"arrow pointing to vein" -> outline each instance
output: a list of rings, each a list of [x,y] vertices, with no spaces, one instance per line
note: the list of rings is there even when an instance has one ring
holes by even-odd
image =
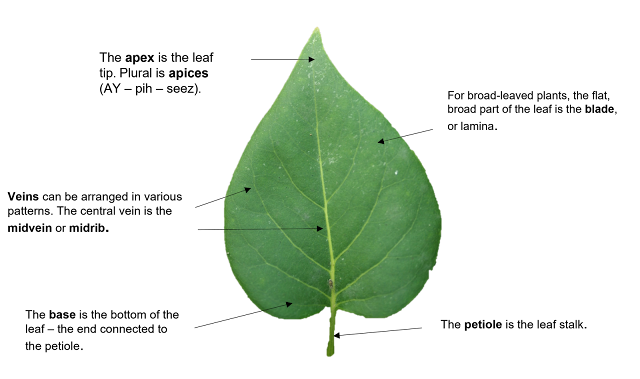
[[[403,138],[401,137],[395,137],[397,138],[385,139],[384,138],[377,142],[383,144],[383,146],[385,142],[389,141],[393,141],[394,139]]]
[[[308,62],[311,62],[315,60],[314,58],[310,57],[306,58],[298,59],[250,59],[253,60],[308,60]]]
[[[342,337],[340,336],[355,335],[366,334],[379,333],[386,332],[403,331],[410,330],[421,329],[421,327],[416,327],[418,328],[399,329],[395,330],[377,331],[371,332],[358,333],[344,334],[337,333],[333,336],[339,339]]]
[[[245,191],[239,191],[241,192],[237,192],[228,196],[223,197],[226,199],[228,197],[232,197],[230,196],[236,195]],[[251,188],[244,187],[244,189],[248,194],[251,189]]]
[[[262,312],[267,311],[278,308],[283,307],[285,306],[283,305],[277,305],[279,306],[267,309],[263,309]],[[287,301],[287,307],[288,309],[290,305],[291,305],[291,303]]]
[[[203,228],[197,230],[200,230],[218,231],[225,230],[235,231],[252,230],[314,230],[318,231],[323,230],[323,228],[319,226],[315,227],[309,228],[250,228],[246,229],[244,228],[236,229],[230,228],[232,229],[226,228],[221,229]]]

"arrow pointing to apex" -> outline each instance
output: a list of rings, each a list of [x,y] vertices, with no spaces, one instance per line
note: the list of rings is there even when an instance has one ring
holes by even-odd
[[[250,59],[253,60],[308,60],[308,62],[311,62],[315,60],[314,58],[310,57],[306,58],[296,59]]]

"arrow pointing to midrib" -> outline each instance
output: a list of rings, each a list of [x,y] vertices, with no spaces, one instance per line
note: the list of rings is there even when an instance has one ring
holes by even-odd
[[[250,59],[253,60],[308,60],[308,62],[311,62],[315,60],[314,58],[310,57],[306,58],[294,59]]]
[[[262,310],[261,310],[247,314],[226,319],[210,323],[194,327],[196,328],[200,328],[201,327],[210,325],[226,321],[253,314],[258,313],[277,308],[285,306],[288,308],[293,304],[290,302],[286,302],[285,304]]]
[[[206,230],[213,231],[220,231],[225,230],[234,231],[251,230],[255,231],[264,230],[314,230],[318,231],[323,230],[323,228],[319,226],[315,227],[299,228],[222,228],[218,229],[214,228],[202,228],[197,230],[201,230],[206,231]]]
[[[340,336],[355,335],[368,334],[377,333],[390,332],[399,331],[414,330],[419,329],[423,329],[420,327],[415,328],[400,329],[394,330],[379,331],[369,332],[357,333],[343,334],[337,333],[333,336],[339,339],[342,337]]]

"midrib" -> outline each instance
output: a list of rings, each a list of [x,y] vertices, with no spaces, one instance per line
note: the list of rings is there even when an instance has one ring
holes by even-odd
[[[319,134],[319,121],[318,116],[316,95],[315,80],[315,71],[312,65],[312,74],[313,90],[316,125],[316,133],[318,149],[318,154],[320,170],[320,176],[321,180],[324,206],[322,206],[325,216],[326,227],[330,258],[330,279],[333,284],[330,289],[331,291],[331,306],[332,312],[335,312],[336,304],[336,298],[335,289],[336,285],[335,276],[335,264],[331,236],[331,230],[328,213],[328,207],[326,193],[323,170],[322,158]]]

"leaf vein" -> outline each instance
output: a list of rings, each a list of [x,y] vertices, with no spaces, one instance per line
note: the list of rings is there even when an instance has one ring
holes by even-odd
[[[277,116],[278,115],[274,115],[275,120],[275,124],[281,127],[282,130],[286,133],[290,140],[294,142],[293,144],[304,154],[310,158],[310,159],[315,160],[315,158],[314,158],[305,151],[302,148],[300,144],[297,140],[293,138],[289,132],[287,126],[286,128],[284,124],[282,124]],[[293,108],[293,106],[290,101],[290,103],[292,108]],[[297,114],[297,110],[293,109],[295,110]]]
[[[273,264],[267,261],[257,248],[254,247],[243,235],[242,238],[244,239],[248,246],[252,248],[261,258],[264,262],[264,264],[265,264],[278,270],[287,276],[301,283],[302,284],[319,292],[323,295],[329,299],[331,298],[323,292],[318,288],[307,283],[291,275],[276,265]]]
[[[419,269],[411,280],[410,280],[404,285],[388,293],[371,296],[372,297],[361,299],[351,299],[336,303],[338,304],[338,305],[354,301],[366,301],[379,297],[387,296],[399,291],[410,285],[418,276],[420,272]]]
[[[271,215],[268,210],[266,206],[258,188],[255,183],[255,172],[253,168],[253,159],[250,157],[251,171],[254,178],[253,182],[256,193],[260,199],[261,202],[265,210],[267,215],[275,224],[278,228],[282,228],[277,222]],[[292,245],[311,261],[326,271],[328,272],[330,271],[312,258],[298,246],[295,244],[284,230],[280,230],[283,234],[289,241]]]
[[[299,193],[302,195],[311,202],[320,208],[323,209],[323,207],[321,206],[305,194],[295,183],[293,179],[289,173],[284,163],[280,157],[279,156],[276,150],[274,145],[273,140],[271,137],[271,132],[270,134],[270,138],[272,143],[273,151],[276,157],[277,157],[281,164],[290,181]]]
[[[337,292],[336,296],[350,287],[357,282],[364,276],[384,262],[389,256],[392,251],[403,241],[408,234],[413,228],[418,217],[420,212],[423,197],[421,197],[416,214],[412,223],[410,227],[396,243],[386,254],[380,261],[368,269],[363,273],[359,275],[356,279],[339,291]]]
[[[384,177],[386,170],[386,166],[382,174],[381,178],[379,191],[376,197],[376,199],[369,215],[367,219],[363,225],[358,233],[349,244],[336,258],[336,260],[338,259],[352,246],[362,233],[369,222],[377,206],[379,199],[381,193],[384,188],[382,184],[384,181]],[[386,156],[386,149],[384,153]]]
[[[337,193],[350,175],[353,170],[353,168],[355,165],[355,160],[357,153],[358,155],[362,135],[361,130],[361,123],[360,125],[361,118],[359,110],[358,111],[358,126],[359,138],[358,143],[353,156],[352,159],[352,163],[350,168],[345,177],[341,183],[337,188],[329,197],[327,201],[329,202],[333,196]]]

